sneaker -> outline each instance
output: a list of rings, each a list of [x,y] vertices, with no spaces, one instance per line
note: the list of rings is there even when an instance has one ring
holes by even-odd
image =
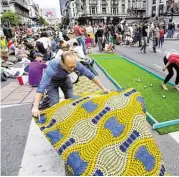
[[[178,92],[179,90],[179,86],[174,86],[174,90],[175,88]]]
[[[168,90],[167,86],[164,84],[162,86],[164,90]]]

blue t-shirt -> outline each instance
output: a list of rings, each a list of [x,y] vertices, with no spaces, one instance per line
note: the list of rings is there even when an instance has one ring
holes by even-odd
[[[59,82],[65,80],[63,79],[67,78],[70,73],[65,70],[62,68],[60,63],[62,59],[56,58],[49,62],[48,66],[45,71],[43,75],[42,79],[38,87],[37,92],[40,93],[44,93],[46,88],[47,88],[50,83],[55,84],[57,87]],[[85,76],[91,80],[94,79],[95,75],[86,68],[79,62],[77,62],[77,65],[75,70],[78,71]]]

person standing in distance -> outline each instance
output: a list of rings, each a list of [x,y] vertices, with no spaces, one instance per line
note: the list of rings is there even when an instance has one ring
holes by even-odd
[[[50,61],[47,68],[44,73],[41,81],[38,87],[35,98],[34,105],[32,111],[32,115],[36,117],[40,117],[39,105],[45,91],[47,88],[47,93],[50,100],[50,106],[52,106],[58,103],[59,101],[59,87],[61,88],[64,94],[66,99],[73,97],[73,85],[68,75],[73,72],[76,71],[80,72],[82,74],[91,80],[105,92],[109,92],[109,90],[105,88],[92,72],[91,72],[86,68],[79,62],[78,63],[77,58],[74,53],[70,51],[67,51],[62,54],[61,58],[56,58]]]

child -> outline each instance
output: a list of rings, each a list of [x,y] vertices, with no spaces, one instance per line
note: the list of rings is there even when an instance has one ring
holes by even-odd
[[[114,49],[112,43],[108,43],[110,44],[106,45],[105,50],[105,52],[110,53],[114,53]]]
[[[114,51],[114,38],[111,33],[110,31],[109,33],[109,43],[108,47],[113,53]],[[110,49],[111,47],[112,49],[113,50]]]
[[[44,63],[43,62],[43,56],[42,54],[38,52],[39,53],[35,53],[35,61],[31,62],[29,65],[29,84],[33,87],[37,87],[39,84],[41,80],[43,74],[43,70],[48,66]]]
[[[0,39],[0,48],[2,49],[7,48],[7,42],[4,36],[3,35]]]
[[[93,52],[91,52],[92,42],[92,38],[91,40],[89,33],[88,36],[86,40],[86,45],[88,55],[89,54]]]
[[[26,51],[24,47],[20,44],[18,44],[17,48],[15,50],[15,54],[19,61],[23,60],[22,59],[22,58],[26,58],[29,56],[26,55]]]

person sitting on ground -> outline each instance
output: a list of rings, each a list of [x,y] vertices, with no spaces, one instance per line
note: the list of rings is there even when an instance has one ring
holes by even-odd
[[[7,48],[7,42],[5,38],[5,36],[1,36],[0,39],[0,48],[2,49]]]
[[[36,41],[36,45],[40,53],[42,53],[44,56],[44,60],[47,61],[49,59],[48,50],[52,49],[51,48],[51,41],[48,37],[48,34],[45,32],[44,31],[41,35],[41,37]]]
[[[8,49],[1,49],[0,52],[1,61],[6,62],[8,61]]]
[[[15,51],[16,47],[15,48],[14,40],[12,40],[12,43],[9,47],[8,52],[9,50],[9,55],[15,55]]]
[[[85,59],[85,56],[81,45],[80,47],[77,42],[75,42],[73,43],[74,51],[75,53],[76,51],[77,56],[81,59]]]
[[[43,61],[44,54],[43,56],[42,54],[38,52],[39,53],[35,53],[35,60],[29,64],[29,84],[34,87],[37,87],[39,84],[41,80],[43,73],[44,69],[48,68],[47,67],[47,63],[46,65]]]
[[[105,48],[105,52],[110,53],[114,53],[114,49],[112,43],[110,43],[106,45]]]
[[[13,42],[13,39],[9,39],[7,44],[8,50],[9,48]]]
[[[166,87],[167,82],[171,79],[174,74],[173,69],[177,70],[176,71],[176,75],[177,73],[176,77],[175,84],[174,88],[179,91],[179,53],[171,53],[173,54],[168,54],[164,57],[164,61],[165,67],[164,66],[163,71],[167,71],[165,70],[167,69],[169,73],[168,74],[166,77],[162,86],[164,90],[168,90],[167,85]]]
[[[61,40],[61,47],[58,51],[56,55],[56,58],[60,58],[63,53],[63,52],[71,50],[70,49],[70,44],[69,46],[66,42],[62,42]]]
[[[25,47],[26,45],[26,50],[27,50],[30,52],[26,55],[28,55],[28,58],[31,62],[34,61],[35,57],[34,59],[34,56],[37,51],[37,49],[35,49],[35,48],[32,44],[28,43],[24,43]]]
[[[19,60],[21,61],[23,57],[24,58],[28,58],[28,57],[26,53],[27,53],[24,47],[20,44],[18,44],[17,48],[15,50],[15,55],[18,59]]]

